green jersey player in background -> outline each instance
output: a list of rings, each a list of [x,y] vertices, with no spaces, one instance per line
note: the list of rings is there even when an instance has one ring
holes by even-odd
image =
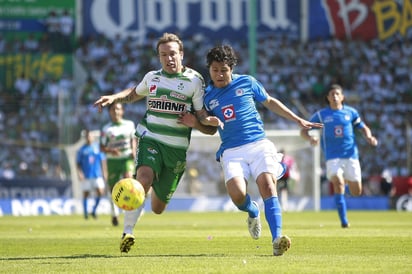
[[[136,178],[143,186],[147,194],[151,188],[151,208],[154,213],[161,214],[165,209],[177,187],[186,167],[186,155],[193,127],[206,134],[213,134],[217,131],[216,127],[202,125],[199,121],[205,112],[203,108],[204,82],[203,78],[196,70],[183,66],[182,62],[184,57],[183,44],[179,37],[174,34],[164,33],[162,37],[158,40],[156,48],[162,68],[158,70],[148,72],[136,87],[126,89],[116,94],[103,96],[96,101],[94,105],[101,109],[114,103],[129,103],[141,100],[147,97],[147,110],[144,117],[137,126],[135,135],[139,138],[136,159]],[[135,241],[133,233],[134,227],[143,209],[144,204],[136,210],[125,212],[124,228],[119,251],[128,253]],[[187,113],[195,113],[197,118],[193,115],[183,115]]]
[[[134,134],[135,130],[135,125],[133,121],[124,119],[124,109],[121,103],[114,103],[109,106],[109,112],[111,121],[102,127],[100,139],[100,148],[105,153],[107,158],[108,182],[110,193],[109,197],[111,197],[111,192],[116,182],[123,178],[132,178],[134,171],[134,165],[136,145],[136,139]],[[119,209],[111,202],[112,225],[117,226],[118,222]]]

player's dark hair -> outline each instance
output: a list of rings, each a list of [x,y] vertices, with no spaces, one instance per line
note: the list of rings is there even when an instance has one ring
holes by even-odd
[[[222,62],[228,65],[232,70],[234,66],[236,66],[238,60],[234,50],[231,46],[227,45],[220,45],[210,49],[206,57],[207,68],[208,67],[209,68],[214,61],[218,62]]]
[[[341,86],[337,84],[333,84],[329,86],[326,90],[325,96],[324,98],[326,103],[329,105],[329,101],[328,98],[327,98],[331,90],[337,89],[342,91],[343,94],[343,90],[342,86]]]

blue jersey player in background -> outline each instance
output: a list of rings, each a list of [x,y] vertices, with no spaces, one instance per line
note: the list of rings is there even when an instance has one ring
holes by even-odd
[[[76,158],[78,178],[81,183],[81,187],[83,192],[83,206],[85,219],[88,219],[88,199],[91,191],[96,191],[95,203],[92,210],[91,214],[93,218],[97,218],[96,211],[105,189],[105,180],[107,177],[107,173],[106,158],[103,152],[100,151],[100,148],[98,143],[94,141],[95,137],[91,131],[86,130],[85,135],[86,143],[79,148]]]
[[[358,148],[356,142],[355,129],[359,129],[363,134],[367,142],[373,146],[377,146],[377,140],[372,134],[370,129],[361,119],[357,111],[353,108],[344,104],[344,96],[342,87],[335,84],[330,87],[326,96],[329,106],[316,112],[310,119],[311,122],[323,123],[323,128],[320,141],[326,163],[326,173],[328,180],[332,181],[334,192],[334,197],[342,227],[345,228],[349,227],[346,204],[344,196],[346,182],[352,195],[357,196],[361,195],[362,191],[361,169],[359,159]],[[313,145],[317,145],[319,141],[318,137],[309,135],[309,129],[301,129],[301,136]]]
[[[251,177],[255,179],[261,196],[264,202],[264,213],[272,235],[273,255],[279,256],[289,249],[291,243],[289,237],[281,234],[282,224],[282,215],[277,193],[277,179],[282,176],[285,170],[274,144],[266,138],[263,122],[257,110],[255,102],[261,103],[271,111],[283,117],[295,121],[301,128],[321,127],[321,124],[309,122],[299,117],[278,100],[270,96],[262,85],[253,76],[233,74],[233,69],[237,62],[237,58],[232,47],[227,45],[213,47],[207,54],[207,63],[211,80],[205,91],[204,104],[209,116],[202,119],[202,123],[219,127],[219,133],[222,143],[216,155],[222,166],[227,191],[233,202],[239,209],[248,213],[248,228],[253,239],[258,239],[261,234],[261,224],[258,204],[252,200],[247,192],[247,179]]]

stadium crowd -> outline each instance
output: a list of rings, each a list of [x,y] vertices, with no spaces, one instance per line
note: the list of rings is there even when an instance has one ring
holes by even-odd
[[[264,35],[258,38],[257,48],[258,52],[256,78],[262,82],[270,94],[281,99],[294,111],[305,116],[326,105],[324,99],[325,88],[332,83],[338,83],[344,87],[347,102],[357,108],[380,142],[376,149],[370,149],[359,135],[361,161],[365,183],[372,176],[381,174],[384,169],[390,171],[393,176],[408,176],[406,147],[412,143],[412,133],[408,126],[408,117],[412,117],[412,39],[398,36],[384,41],[375,40],[371,41],[326,39],[304,43],[290,38]],[[61,176],[61,151],[53,145],[61,141],[61,135],[68,134],[61,127],[63,121],[79,136],[80,129],[99,129],[109,118],[107,113],[99,114],[92,104],[100,95],[118,91],[122,88],[134,85],[146,71],[159,68],[158,59],[153,50],[153,44],[157,37],[152,37],[141,43],[130,37],[117,36],[111,39],[101,35],[94,37],[81,37],[72,53],[87,74],[84,84],[76,86],[70,72],[60,79],[31,79],[23,75],[16,79],[14,91],[7,91],[0,86],[0,137],[6,146],[0,152],[0,177],[6,174],[17,176]],[[200,35],[184,37],[185,45],[185,64],[196,69],[207,77],[205,58],[208,49],[216,42]],[[262,114],[268,129],[295,129],[295,124],[262,110]],[[231,43],[241,60],[235,72],[249,73],[247,42]],[[144,102],[126,106],[125,117],[138,121],[146,110]],[[6,41],[0,37],[0,54],[5,53],[8,46]],[[33,143],[49,146],[29,146]]]

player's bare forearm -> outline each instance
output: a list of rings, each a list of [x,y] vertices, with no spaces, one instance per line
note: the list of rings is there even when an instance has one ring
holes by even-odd
[[[110,95],[105,95],[100,97],[94,104],[95,107],[98,107],[99,111],[100,112],[101,112],[103,107],[108,106],[114,103],[129,103],[137,101],[145,97],[140,95],[139,95],[135,92],[135,88],[133,86],[132,88],[128,88],[118,93],[117,93]]]
[[[217,127],[202,124],[199,120],[198,115],[194,115],[190,113],[181,113],[177,123],[183,124],[189,127],[194,128],[205,134],[212,135],[216,133],[217,129]]]
[[[369,127],[365,125],[363,129],[362,127],[362,132],[366,140],[369,144],[373,146],[377,146],[378,145],[378,141],[376,137],[373,136],[371,131]]]
[[[267,100],[263,102],[263,105],[271,111],[285,118],[295,122],[302,128],[310,129],[313,128],[322,128],[324,124],[310,122],[298,116],[285,105],[283,103],[276,99],[272,97],[268,97],[268,99]]]

